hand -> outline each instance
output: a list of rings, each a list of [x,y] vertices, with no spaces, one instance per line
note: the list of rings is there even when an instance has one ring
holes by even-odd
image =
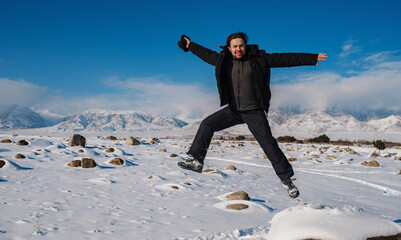
[[[317,61],[326,61],[328,56],[327,55],[326,53],[319,53],[317,59]],[[316,65],[318,65],[317,62]]]
[[[186,48],[188,48],[191,41],[190,40],[187,36],[184,35],[184,38],[186,42]]]
[[[178,46],[183,50],[186,52],[188,52],[189,51],[188,46],[189,48],[190,41],[189,37],[185,36],[186,35],[181,35],[181,38],[179,42],[178,41]]]

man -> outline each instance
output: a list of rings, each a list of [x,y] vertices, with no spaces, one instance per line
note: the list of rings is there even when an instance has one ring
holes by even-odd
[[[187,161],[177,163],[182,168],[198,172],[202,172],[205,157],[210,143],[215,132],[240,124],[246,123],[249,129],[271,162],[274,170],[290,197],[295,198],[300,194],[290,178],[294,175],[292,167],[278,145],[271,132],[265,112],[268,112],[271,95],[269,86],[270,82],[270,67],[287,67],[307,65],[317,65],[317,61],[326,61],[327,54],[287,53],[280,53],[268,54],[263,50],[259,50],[257,45],[247,45],[248,38],[245,33],[239,32],[230,35],[226,41],[226,45],[220,53],[205,48],[193,42],[183,34],[178,45],[185,51],[190,51],[204,61],[216,67],[215,71],[221,106],[228,104],[228,106],[207,117],[201,123],[191,147],[187,154]]]

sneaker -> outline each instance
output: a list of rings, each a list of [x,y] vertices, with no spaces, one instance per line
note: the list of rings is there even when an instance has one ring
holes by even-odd
[[[293,183],[291,179],[286,179],[288,180],[281,181],[282,184],[285,189],[286,189],[288,193],[291,198],[295,198],[299,196],[299,192],[295,185]]]
[[[176,163],[179,164],[177,165],[184,169],[191,170],[196,172],[201,173],[203,168],[203,163],[192,157],[193,156],[188,155],[188,160],[187,160],[184,162],[180,162]]]

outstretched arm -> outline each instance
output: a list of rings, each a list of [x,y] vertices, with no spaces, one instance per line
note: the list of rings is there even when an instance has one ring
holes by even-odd
[[[190,51],[204,61],[214,66],[217,64],[217,60],[219,56],[218,52],[213,51],[191,41],[187,36],[183,35],[182,34],[181,39],[178,43],[179,47],[185,51]]]
[[[327,55],[326,53],[319,53],[317,59],[317,61],[326,61],[328,56]],[[315,64],[318,65],[318,63]]]

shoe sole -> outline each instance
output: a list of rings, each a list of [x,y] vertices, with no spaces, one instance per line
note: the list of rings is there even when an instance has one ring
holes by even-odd
[[[189,170],[200,173],[202,173],[202,170],[197,170],[190,166],[189,166],[184,162],[178,162],[178,164],[177,162],[178,166],[184,169]]]

